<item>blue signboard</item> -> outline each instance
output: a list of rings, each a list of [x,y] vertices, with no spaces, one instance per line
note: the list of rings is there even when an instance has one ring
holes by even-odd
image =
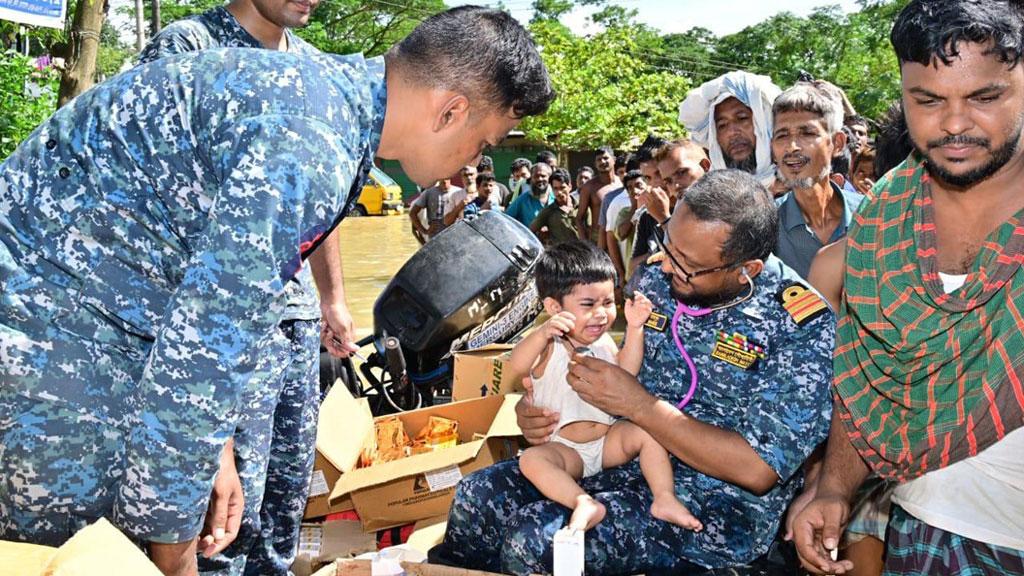
[[[64,24],[66,7],[65,0],[0,0],[0,19],[36,26],[63,28]]]

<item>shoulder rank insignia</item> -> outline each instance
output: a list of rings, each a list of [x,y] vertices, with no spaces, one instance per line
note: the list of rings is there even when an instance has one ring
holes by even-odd
[[[793,282],[777,293],[776,298],[798,326],[803,326],[828,311],[828,306],[818,294],[801,283]]]
[[[668,317],[653,311],[645,325],[645,326],[659,332],[663,332],[666,330],[668,323]]]
[[[730,335],[724,331],[717,331],[715,340],[715,344],[711,354],[712,357],[745,370],[749,370],[755,368],[758,361],[766,358],[766,353],[764,347],[750,340],[744,335],[737,333]]]

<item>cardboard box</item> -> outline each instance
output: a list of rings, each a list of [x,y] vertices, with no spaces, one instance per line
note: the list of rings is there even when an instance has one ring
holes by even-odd
[[[338,559],[351,558],[367,552],[375,552],[377,548],[376,537],[363,531],[360,521],[339,520],[320,523],[303,523],[301,527],[298,551],[291,570],[296,576],[309,576],[321,567]]]
[[[343,471],[329,494],[332,507],[350,497],[366,531],[375,531],[447,514],[454,494],[455,486],[463,476],[501,460],[514,457],[518,449],[520,434],[514,408],[520,397],[516,395],[492,396],[426,408],[397,414],[410,437],[414,437],[427,423],[431,415],[459,421],[459,444],[453,447],[411,456],[365,468],[353,469],[359,453],[373,429],[373,421],[365,418],[349,403],[324,404],[321,408],[321,423],[330,420],[334,425],[318,432],[318,449],[325,459]]]
[[[401,562],[405,575],[414,576],[501,576],[493,573],[424,563]],[[372,576],[372,562],[368,560],[339,560],[333,565],[322,568],[314,576]]]
[[[353,469],[358,461],[359,451],[365,438],[359,438],[359,448],[346,450],[346,446],[331,446],[328,450],[330,457],[325,456],[322,450],[325,441],[350,433],[347,422],[354,422],[354,427],[350,430],[363,430],[368,427],[372,430],[373,417],[367,399],[355,399],[345,386],[335,385],[331,390],[321,406],[319,415],[316,448],[316,453],[307,504],[304,514],[305,519],[321,517],[330,514],[351,510],[355,508],[350,498],[340,498],[331,503],[329,496],[331,491],[343,472]]]
[[[495,344],[472,350],[454,353],[454,370],[452,390],[453,401],[457,401],[486,396],[523,392],[521,379],[514,377],[508,367],[513,346],[505,344]]]

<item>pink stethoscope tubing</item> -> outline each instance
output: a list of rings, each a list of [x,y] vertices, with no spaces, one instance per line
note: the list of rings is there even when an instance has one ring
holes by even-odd
[[[677,405],[677,409],[681,410],[689,403],[696,391],[698,383],[698,376],[695,364],[682,342],[678,328],[679,323],[683,314],[693,317],[700,317],[711,313],[713,310],[709,308],[702,308],[700,309],[692,308],[680,302],[678,304],[671,323],[672,334],[676,346],[680,354],[685,361],[690,372],[691,380],[690,387],[686,394]]]

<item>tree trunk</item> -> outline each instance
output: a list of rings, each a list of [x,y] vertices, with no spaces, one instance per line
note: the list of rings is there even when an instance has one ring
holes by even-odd
[[[160,32],[161,28],[160,0],[151,0],[151,22],[150,27],[151,37],[153,37]]]
[[[58,107],[62,106],[91,87],[94,83],[101,28],[105,17],[106,0],[80,0],[77,5],[74,21],[69,37],[70,45],[68,58],[61,78],[58,102]]]
[[[144,15],[143,0],[135,0],[136,37],[136,52],[141,52],[145,45],[146,37],[144,23]]]

